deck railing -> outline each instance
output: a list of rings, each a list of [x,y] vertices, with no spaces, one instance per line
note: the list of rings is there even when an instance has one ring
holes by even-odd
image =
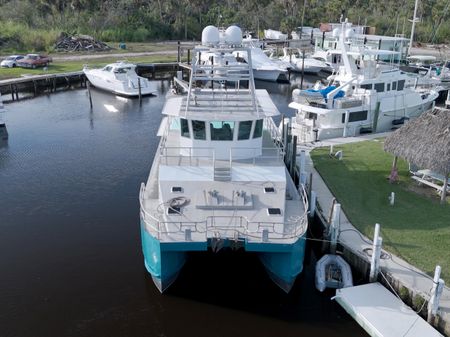
[[[195,241],[201,240],[205,241],[209,238],[214,237],[228,238],[249,239],[265,241],[278,241],[299,238],[306,232],[308,223],[308,204],[305,191],[302,186],[299,190],[301,198],[299,202],[303,203],[304,211],[301,215],[289,217],[286,222],[266,221],[250,221],[244,216],[209,216],[205,219],[201,221],[193,221],[181,214],[180,215],[183,219],[179,221],[163,221],[154,216],[146,210],[144,203],[145,189],[145,184],[142,182],[139,196],[140,204],[140,216],[146,227],[152,235],[161,240],[162,236],[178,235],[184,236],[185,241],[192,241],[192,233],[196,233]]]

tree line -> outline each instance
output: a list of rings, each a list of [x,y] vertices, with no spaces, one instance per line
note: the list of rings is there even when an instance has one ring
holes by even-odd
[[[301,25],[317,27],[322,22],[337,22],[342,12],[355,24],[375,26],[377,35],[403,34],[409,38],[411,23],[407,20],[413,17],[414,0],[382,0],[378,1],[360,0],[224,0],[50,0],[0,0],[0,46],[11,46],[29,43],[37,49],[48,48],[60,32],[86,34],[91,35],[104,41],[133,41],[138,42],[154,40],[179,39],[191,40],[200,38],[202,29],[207,25],[227,26],[231,24],[237,24],[245,30],[256,32],[269,28],[289,32]],[[427,43],[445,43],[450,41],[449,0],[421,0],[418,12],[421,22],[417,25],[415,41]]]

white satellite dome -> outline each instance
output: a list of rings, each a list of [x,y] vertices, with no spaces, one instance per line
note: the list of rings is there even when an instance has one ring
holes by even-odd
[[[210,25],[206,27],[205,27],[202,32],[202,45],[209,46],[213,46],[218,44],[219,42],[219,31],[217,27]]]
[[[241,45],[242,43],[242,30],[237,26],[233,26],[235,25],[228,27],[225,32],[225,40],[227,44],[234,45]]]
[[[334,30],[333,28],[332,35],[334,38],[340,37],[339,36],[341,32],[339,28],[335,28]]]
[[[352,38],[355,34],[354,30],[350,28],[348,28],[345,32],[345,37],[348,38]]]

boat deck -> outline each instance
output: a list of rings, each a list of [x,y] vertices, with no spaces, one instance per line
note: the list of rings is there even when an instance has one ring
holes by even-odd
[[[307,220],[303,199],[288,176],[279,148],[274,143],[267,129],[263,131],[263,150],[261,155],[251,159],[214,160],[214,156],[206,150],[197,156],[187,154],[183,156],[179,154],[180,149],[177,137],[169,135],[160,155],[159,173],[150,174],[142,199],[148,231],[154,234],[162,242],[204,242],[209,239],[218,238],[239,240],[244,239],[251,243],[293,243],[306,232]],[[227,180],[217,179],[215,172],[220,167],[230,174]],[[171,210],[169,206],[178,204],[183,203],[180,209]],[[179,152],[169,156],[166,149],[175,149]],[[179,133],[178,129],[169,132]]]

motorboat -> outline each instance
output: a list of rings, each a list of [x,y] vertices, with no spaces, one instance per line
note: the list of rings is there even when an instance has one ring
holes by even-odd
[[[296,110],[296,115],[292,119],[293,133],[297,135],[302,142],[311,142],[324,139],[359,135],[363,133],[387,131],[398,127],[408,119],[416,117],[433,106],[439,90],[435,88],[422,88],[406,85],[412,81],[409,76],[399,69],[395,63],[387,64],[378,62],[379,56],[386,56],[393,51],[363,49],[358,52],[348,52],[347,47],[344,43],[346,37],[351,31],[343,20],[338,42],[342,64],[336,74],[330,80],[327,86],[321,88],[302,90],[294,89],[293,94],[293,102],[288,106]]]
[[[283,62],[279,60],[272,60],[258,45],[258,40],[249,37],[243,40],[242,44],[251,50],[251,66],[253,70],[253,74],[255,79],[274,82],[281,81],[287,81],[288,78],[287,74],[291,67],[288,63]],[[239,62],[249,63],[250,60],[247,51],[234,51],[233,54]]]
[[[109,64],[100,69],[84,67],[83,71],[90,83],[96,87],[113,93],[120,96],[135,97],[142,95],[151,95],[156,93],[155,87],[152,82],[145,78],[137,75],[136,70],[136,65],[123,61],[117,61],[119,62]]]
[[[326,63],[316,58],[311,57],[308,55],[303,56],[301,50],[297,48],[289,48],[285,47],[283,50],[283,55],[279,58],[281,61],[288,62],[292,66],[292,70],[298,72],[302,72],[310,74],[317,74],[321,71],[325,71],[330,72],[332,68]]]
[[[140,223],[144,263],[157,288],[163,293],[175,280],[182,270],[188,252],[209,250],[216,252],[225,249],[240,249],[257,254],[272,280],[286,292],[290,291],[297,276],[303,268],[308,221],[307,212],[308,208],[304,185],[294,183],[283,160],[287,148],[272,118],[280,114],[266,90],[255,89],[252,65],[252,49],[242,46],[242,33],[239,27],[231,26],[219,37],[219,30],[212,25],[203,29],[201,45],[194,48],[189,86],[186,95],[178,95],[177,91],[169,92],[162,110],[163,118],[158,133],[161,138],[146,184],[142,183],[139,196],[140,204]],[[208,65],[197,58],[199,54],[212,53],[216,58],[225,57],[233,52],[247,53],[249,63],[231,64],[219,59]],[[207,86],[198,85],[205,82],[211,84]]]

